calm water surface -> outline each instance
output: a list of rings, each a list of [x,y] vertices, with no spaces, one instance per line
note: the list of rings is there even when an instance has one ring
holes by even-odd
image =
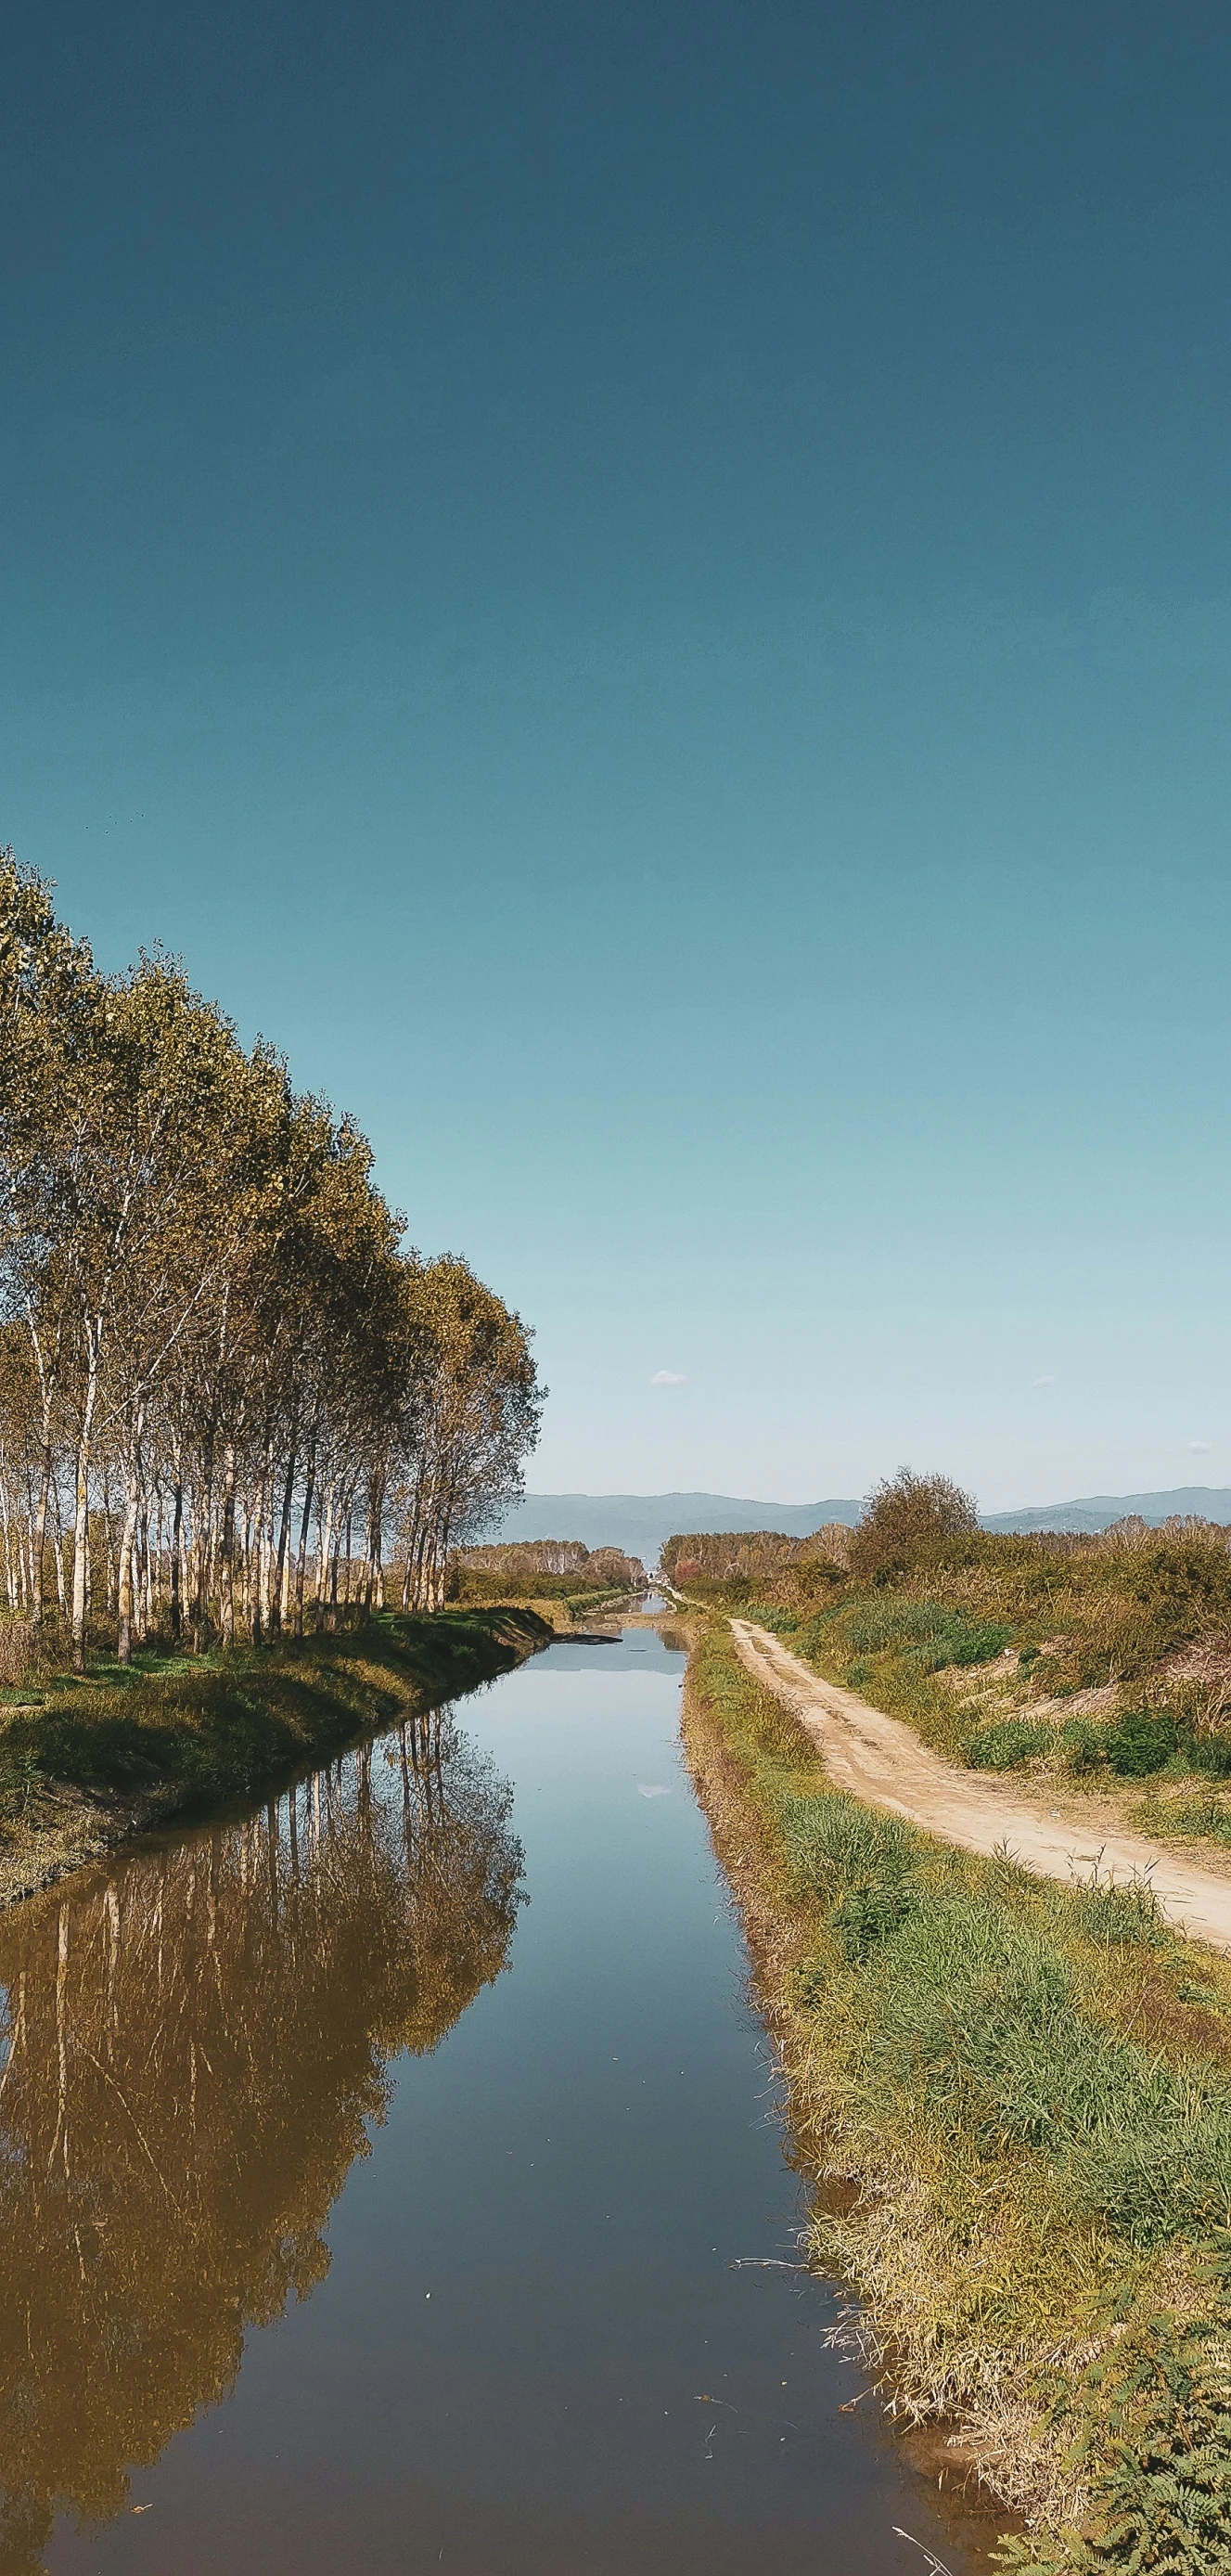
[[[766,2043],[746,2000],[744,1952],[676,1746],[682,1660],[650,1629],[628,1629],[618,1645],[556,1647],[469,1700],[328,1769],[248,1820],[179,1835],[86,1873],[0,1923],[8,2037],[0,2076],[0,2457],[3,2576],[114,2576],[371,2576],[442,2569],[454,2576],[906,2576],[927,2562],[893,2533],[901,2523],[961,2576],[983,2561],[972,2535],[935,2519],[935,2487],[913,2472],[866,2408],[841,2415],[860,2382],[823,2344],[835,2300],[791,2262],[803,2199],[785,2158]]]

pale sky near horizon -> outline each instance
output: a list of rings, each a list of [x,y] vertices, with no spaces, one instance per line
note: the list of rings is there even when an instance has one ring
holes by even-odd
[[[62,3],[14,29],[0,127],[6,242],[0,838],[58,881],[63,912],[109,966],[161,939],[240,1023],[287,1048],[295,1078],[358,1115],[415,1242],[463,1250],[534,1326],[552,1400],[530,1483],[547,1490],[711,1489],[787,1501],[858,1492],[903,1460],[956,1474],[990,1510],[1083,1493],[1231,1482],[1227,1372],[1228,566],[1231,25],[1224,6],[889,0],[645,0],[174,6]]]

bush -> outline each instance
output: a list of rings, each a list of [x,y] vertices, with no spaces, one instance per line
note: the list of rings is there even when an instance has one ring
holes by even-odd
[[[1001,1622],[971,1618],[961,1610],[927,1602],[884,1600],[868,1602],[848,1619],[846,1634],[855,1650],[866,1653],[902,1648],[920,1669],[933,1672],[950,1665],[971,1666],[992,1660],[1011,1641],[1011,1627]]]
[[[1090,1772],[1103,1764],[1107,1758],[1107,1731],[1086,1716],[1076,1716],[1066,1721],[1060,1731],[1059,1740],[1067,1756],[1069,1768],[1079,1774]]]
[[[2,1613],[0,1617],[0,1695],[22,1694],[25,1686],[44,1676],[54,1658],[55,1645],[58,1641],[52,1620],[48,1619],[42,1629],[34,1632],[27,1617],[18,1613]]]
[[[1105,1731],[1104,1746],[1109,1766],[1121,1777],[1144,1778],[1160,1771],[1178,1748],[1178,1734],[1174,1720],[1167,1713],[1142,1709],[1125,1712],[1114,1726]]]
[[[851,1541],[850,1560],[852,1572],[859,1581],[880,1581],[928,1560],[940,1543],[978,1534],[978,1510],[974,1499],[941,1474],[920,1476],[905,1467],[870,1493]]]
[[[1212,2322],[1171,2315],[1144,2317],[1085,2373],[1085,2410],[1094,2426],[1081,2443],[1082,2458],[1093,2468],[1093,2515],[1084,2535],[1012,2537],[1001,2542],[993,2563],[1020,2576],[1142,2576],[1212,2576],[1228,2567],[1228,2528],[1231,2523],[1231,2396],[1221,2338]],[[1071,2412],[1067,2391],[1055,2411]]]
[[[1224,1732],[1194,1734],[1184,1731],[1181,1738],[1182,1748],[1193,1770],[1209,1778],[1224,1779],[1231,1777],[1231,1736]]]
[[[1021,1767],[1056,1743],[1056,1731],[1048,1724],[1019,1719],[1009,1719],[984,1726],[970,1739],[966,1748],[966,1760],[971,1767],[995,1771],[1004,1771]]]

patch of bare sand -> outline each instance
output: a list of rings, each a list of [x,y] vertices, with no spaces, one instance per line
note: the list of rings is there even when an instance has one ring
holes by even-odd
[[[832,1784],[869,1804],[899,1815],[948,1842],[989,1857],[1002,1848],[1023,1868],[1063,1881],[1087,1881],[1095,1874],[1122,1884],[1147,1878],[1163,1912],[1191,1937],[1231,1952],[1231,1870],[1178,1858],[1172,1849],[1124,1829],[1109,1802],[1090,1800],[1062,1808],[1048,1783],[1048,1808],[1029,1802],[1020,1785],[957,1769],[921,1741],[911,1728],[873,1708],[855,1692],[825,1681],[766,1630],[735,1618],[731,1623],[738,1653],[748,1670],[789,1708],[817,1744]]]

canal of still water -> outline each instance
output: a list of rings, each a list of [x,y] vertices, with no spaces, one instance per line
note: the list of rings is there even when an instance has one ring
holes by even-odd
[[[349,1755],[246,1818],[166,1836],[69,1881],[0,1922],[7,2028],[0,2082],[0,2568],[5,2576],[387,2576],[887,2576],[925,2570],[930,2549],[958,2576],[985,2562],[974,2528],[938,2519],[936,2483],[894,2445],[854,2368],[828,2345],[839,2296],[795,2265],[805,2197],[789,2162],[768,2045],[747,1997],[747,1958],[677,1745],[683,1658],[650,1626],[603,1646],[558,1645],[470,1698]]]

